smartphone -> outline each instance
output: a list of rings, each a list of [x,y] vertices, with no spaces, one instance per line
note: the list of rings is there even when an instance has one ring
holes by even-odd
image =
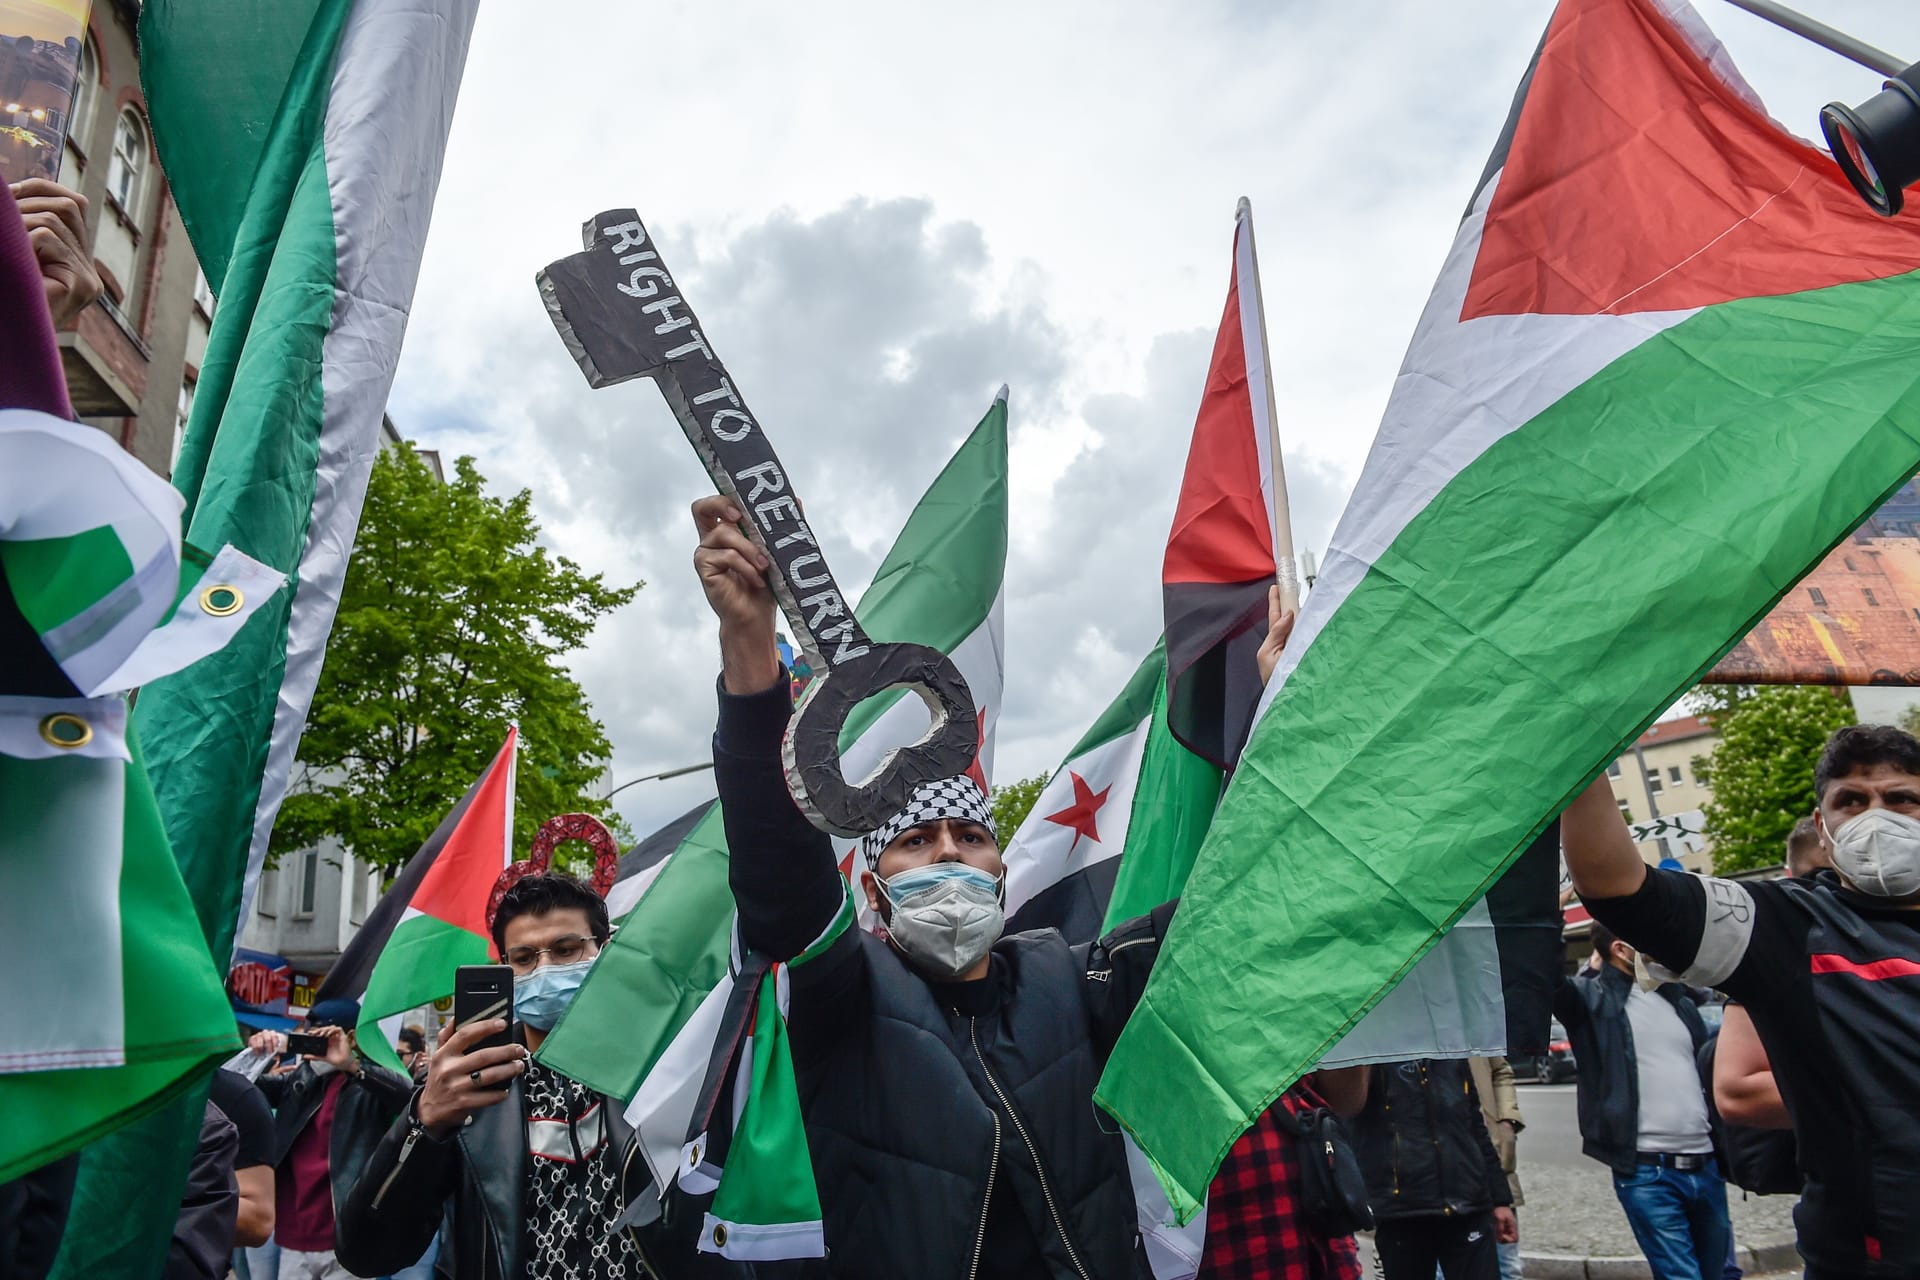
[[[506,1019],[506,1029],[469,1046],[469,1051],[512,1043],[513,970],[507,965],[465,965],[457,968],[453,1010],[454,1024],[459,1027],[473,1020]],[[508,1089],[508,1081],[492,1086],[502,1091]]]
[[[83,44],[87,39],[89,0],[0,0],[0,106],[0,181],[14,183],[35,177],[59,181],[65,141],[81,77]]]
[[[324,1035],[291,1033],[286,1036],[288,1052],[297,1055],[310,1055],[316,1057],[325,1057],[330,1047],[330,1038]]]

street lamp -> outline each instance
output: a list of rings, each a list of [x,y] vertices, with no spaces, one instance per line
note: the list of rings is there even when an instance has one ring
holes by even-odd
[[[645,781],[669,779],[702,771],[712,769],[714,764],[710,761],[667,770],[631,779],[611,789],[607,794],[606,799],[610,799],[624,789]]]

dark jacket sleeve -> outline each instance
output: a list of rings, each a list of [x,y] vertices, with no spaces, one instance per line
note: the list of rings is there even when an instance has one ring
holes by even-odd
[[[829,837],[806,821],[787,791],[781,759],[781,741],[791,710],[788,677],[784,674],[765,692],[734,696],[721,688],[718,724],[714,739],[715,776],[729,852],[729,879],[737,909],[741,938],[745,946],[779,960],[787,960],[807,947],[832,920],[842,904],[844,891]]]
[[[444,1205],[456,1188],[459,1167],[459,1147],[453,1136],[438,1141],[415,1125],[412,1103],[387,1131],[339,1204],[335,1225],[335,1248],[340,1264],[357,1276],[385,1276],[412,1265],[423,1254],[442,1219]]]
[[[1469,1102],[1468,1119],[1476,1147],[1480,1152],[1488,1193],[1493,1205],[1510,1207],[1513,1203],[1511,1187],[1487,1128],[1484,1112],[1480,1104],[1477,1088],[1468,1073],[1467,1090]]]
[[[1091,1020],[1095,1050],[1104,1061],[1139,1001],[1178,904],[1178,899],[1160,905],[1147,914],[1124,922],[1090,946],[1074,948],[1085,953],[1086,980],[1082,988]]]

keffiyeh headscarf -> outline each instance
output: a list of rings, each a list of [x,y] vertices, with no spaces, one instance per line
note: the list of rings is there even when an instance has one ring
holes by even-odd
[[[944,819],[969,821],[983,826],[998,839],[990,807],[980,788],[969,776],[958,775],[921,784],[912,794],[902,810],[880,827],[861,838],[860,848],[868,868],[873,869],[882,851],[903,832],[915,826]]]

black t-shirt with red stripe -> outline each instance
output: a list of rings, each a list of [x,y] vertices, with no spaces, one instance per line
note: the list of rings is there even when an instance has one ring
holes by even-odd
[[[1594,917],[1624,940],[1690,982],[1718,988],[1748,1008],[1792,1118],[1808,1189],[1795,1215],[1800,1247],[1813,1272],[1920,1273],[1920,912],[1846,889],[1830,870],[1801,881],[1735,882],[1651,868],[1641,890],[1626,897],[1584,901]]]

